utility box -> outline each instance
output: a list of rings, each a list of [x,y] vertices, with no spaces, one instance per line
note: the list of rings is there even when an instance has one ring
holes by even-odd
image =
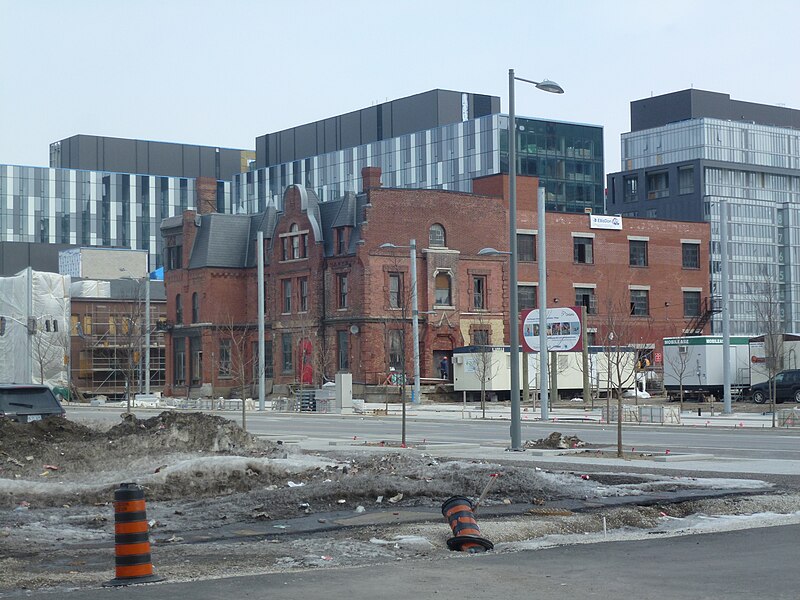
[[[335,375],[335,412],[343,414],[353,414],[352,374],[340,372]]]

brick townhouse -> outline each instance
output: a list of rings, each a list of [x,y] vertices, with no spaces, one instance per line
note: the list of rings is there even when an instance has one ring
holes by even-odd
[[[508,178],[501,174],[474,180],[474,193],[380,187],[380,169],[368,167],[362,170],[365,192],[322,203],[311,190],[295,185],[286,189],[279,207],[271,206],[262,214],[220,214],[209,212],[214,198],[199,198],[200,210],[162,221],[168,324],[165,392],[175,394],[224,394],[239,386],[242,372],[248,384],[257,379],[257,233],[264,232],[266,375],[274,383],[319,383],[342,369],[352,372],[355,382],[378,386],[401,372],[412,373],[410,241],[416,239],[421,377],[438,377],[440,359],[464,344],[508,344],[508,256],[477,254],[484,247],[508,249]],[[590,342],[603,343],[608,311],[624,309],[632,324],[631,342],[645,348],[657,348],[658,340],[697,324],[708,289],[708,224],[625,219],[623,230],[590,229],[589,215],[547,213],[549,306],[584,304],[588,307]],[[536,178],[518,178],[518,211],[520,307],[536,306]]]

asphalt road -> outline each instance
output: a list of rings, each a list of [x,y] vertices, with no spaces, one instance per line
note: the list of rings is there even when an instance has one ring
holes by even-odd
[[[800,527],[795,525],[669,538],[557,547],[549,549],[498,554],[472,555],[455,554],[449,559],[437,561],[408,561],[351,569],[325,569],[191,582],[180,582],[115,589],[79,590],[73,594],[87,600],[110,598],[162,600],[189,598],[196,600],[279,598],[283,600],[333,599],[364,600],[480,598],[572,599],[703,600],[768,598],[772,600],[797,600],[798,580],[796,569],[796,550]],[[53,598],[52,593],[30,593],[25,598]]]
[[[641,452],[663,453],[667,448],[673,453],[690,453],[711,454],[719,458],[741,458],[800,461],[800,431],[780,429],[717,428],[634,425],[624,425],[623,442],[626,450],[633,448]],[[270,437],[293,436],[345,441],[356,437],[361,440],[399,440],[401,424],[400,417],[368,417],[312,414],[285,414],[248,412],[246,429],[253,433]],[[509,443],[509,421],[490,421],[427,417],[407,420],[407,442],[448,443],[464,442],[503,445]],[[536,439],[545,437],[554,431],[576,436],[588,443],[609,446],[616,446],[616,427],[612,424],[562,422],[556,423],[522,422],[522,439]],[[69,407],[68,417],[77,420],[90,420],[114,424],[119,422],[120,409],[88,407]],[[136,409],[137,417],[147,418],[162,412],[155,409]],[[228,411],[215,414],[241,422],[241,415]]]

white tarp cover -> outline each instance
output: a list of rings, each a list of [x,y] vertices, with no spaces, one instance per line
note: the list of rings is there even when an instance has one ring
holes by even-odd
[[[75,281],[71,283],[70,290],[72,297],[103,298],[111,298],[111,285],[109,281],[97,280],[84,280],[82,281]]]
[[[0,278],[0,315],[6,318],[4,335],[0,336],[0,383],[43,383],[53,386],[67,386],[68,380],[70,341],[70,277],[52,273],[25,270],[12,277]],[[29,317],[35,319],[36,325],[35,334],[29,335],[28,329]]]

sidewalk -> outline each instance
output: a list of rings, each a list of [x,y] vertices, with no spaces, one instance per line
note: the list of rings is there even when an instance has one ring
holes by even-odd
[[[684,426],[701,427],[758,428],[772,428],[772,413],[767,410],[763,412],[735,412],[723,414],[715,408],[713,414],[708,405],[700,405],[687,409],[685,404],[680,416],[680,424],[626,421],[624,425],[655,425],[679,427]],[[479,405],[472,403],[464,404],[406,404],[407,417],[425,419],[483,419],[483,413]],[[559,404],[548,411],[548,422],[602,422],[602,409],[597,402],[595,408],[572,407]],[[511,420],[511,410],[507,403],[487,403],[485,420]],[[522,406],[520,414],[521,421],[542,421],[540,407]],[[383,414],[386,409],[386,403],[364,403],[364,415]],[[389,404],[388,416],[400,416],[402,412],[402,404]],[[800,408],[788,405],[788,409],[797,411],[800,422]],[[698,406],[701,414],[698,416]]]

